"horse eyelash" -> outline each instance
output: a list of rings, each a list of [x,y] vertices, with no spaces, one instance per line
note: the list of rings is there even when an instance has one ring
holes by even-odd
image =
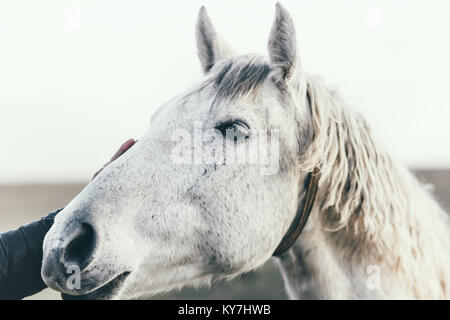
[[[246,129],[248,131],[250,131],[250,127],[249,126],[245,121],[239,119],[236,119],[232,120],[227,120],[223,122],[218,123],[215,127],[215,129],[219,130],[225,138],[226,134],[226,129],[231,126],[233,125],[237,125],[242,127]],[[247,136],[246,134],[246,139],[248,139],[250,135],[250,133],[249,132]]]

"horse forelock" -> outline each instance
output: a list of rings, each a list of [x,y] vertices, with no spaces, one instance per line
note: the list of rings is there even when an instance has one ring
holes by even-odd
[[[239,99],[248,99],[251,101],[256,101],[258,91],[265,81],[270,79],[279,87],[272,74],[272,69],[268,61],[261,56],[255,55],[242,55],[225,59],[216,64],[207,75],[206,79],[202,82],[198,88],[190,94],[195,94],[200,92],[207,88],[211,88],[213,93],[213,105],[217,104],[224,101],[229,102],[233,102]]]

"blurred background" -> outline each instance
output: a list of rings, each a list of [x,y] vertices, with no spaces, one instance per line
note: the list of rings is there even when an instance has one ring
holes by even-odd
[[[123,141],[131,137],[138,138],[145,132],[152,114],[162,103],[186,89],[202,75],[196,54],[195,39],[195,22],[200,5],[205,5],[219,33],[240,53],[256,52],[266,54],[267,40],[274,16],[275,1],[263,0],[196,1],[52,0],[43,1],[21,0],[2,0],[0,7],[0,233],[38,218],[56,208],[65,206],[88,182],[92,174],[108,160]],[[345,0],[319,0],[313,1],[283,0],[283,4],[290,12],[296,24],[302,65],[308,72],[321,74],[330,85],[339,88],[351,107],[364,115],[371,125],[378,139],[398,159],[416,172],[422,180],[434,185],[436,198],[449,211],[450,205],[450,62],[450,2],[442,0]],[[262,269],[227,283],[216,285],[209,289],[188,289],[154,298],[241,298],[286,299],[279,272],[273,262],[268,262]],[[47,290],[31,298],[47,299],[60,298],[56,291]]]

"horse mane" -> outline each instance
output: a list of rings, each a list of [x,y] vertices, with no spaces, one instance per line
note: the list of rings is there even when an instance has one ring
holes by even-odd
[[[407,191],[399,175],[399,169],[383,149],[378,146],[374,140],[373,135],[366,121],[358,114],[344,108],[344,102],[336,91],[328,89],[318,77],[309,77],[307,87],[308,94],[310,99],[314,132],[314,138],[308,149],[300,160],[300,166],[304,169],[309,171],[315,167],[319,167],[321,174],[321,193],[326,196],[321,199],[321,210],[328,210],[335,215],[326,217],[335,230],[346,227],[350,228],[354,234],[365,234],[368,241],[375,241],[379,234],[387,225],[393,212],[407,211],[409,205]]]
[[[394,161],[375,141],[368,125],[362,116],[345,108],[345,104],[336,91],[328,89],[320,78],[315,76],[307,76],[307,90],[310,101],[314,134],[313,140],[297,164],[303,171],[310,171],[317,166],[321,173],[317,203],[320,213],[319,220],[329,239],[335,247],[340,248],[341,254],[346,261],[356,260],[386,265],[397,272],[398,278],[405,277],[405,283],[411,284],[416,295],[429,293],[443,297],[449,294],[447,286],[450,282],[450,275],[448,270],[450,246],[448,216],[432,197],[427,187],[419,182],[411,172]],[[435,286],[436,281],[430,281],[432,276],[422,276],[425,270],[440,277],[440,286]]]

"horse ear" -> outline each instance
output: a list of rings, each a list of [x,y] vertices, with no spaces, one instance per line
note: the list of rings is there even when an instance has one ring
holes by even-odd
[[[232,55],[232,51],[217,35],[209,17],[204,6],[203,5],[199,12],[196,30],[197,44],[198,54],[203,69],[206,74],[210,69],[214,66],[216,62],[220,60],[228,57]]]
[[[270,61],[274,68],[279,70],[282,77],[286,80],[290,79],[296,70],[298,59],[295,26],[287,10],[278,2],[276,5],[276,11],[275,20],[273,24],[268,44],[268,48]]]

